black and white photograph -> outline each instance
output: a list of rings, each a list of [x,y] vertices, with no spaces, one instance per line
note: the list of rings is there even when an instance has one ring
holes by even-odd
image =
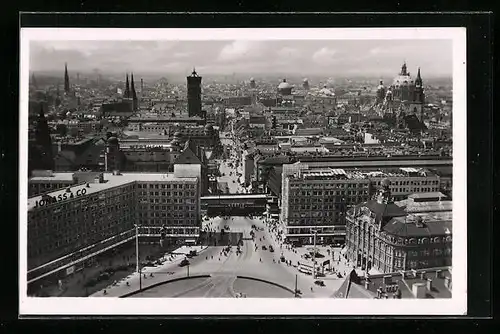
[[[25,28],[21,30],[20,174],[20,313],[45,314],[465,314],[467,301],[466,202],[466,50],[464,28],[282,29],[78,29]]]

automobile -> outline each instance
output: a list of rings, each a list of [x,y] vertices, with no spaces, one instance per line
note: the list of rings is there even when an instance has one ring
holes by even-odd
[[[262,247],[262,250],[267,250],[267,248],[264,244]]]
[[[197,251],[195,250],[190,250],[189,254],[192,256],[197,256]]]
[[[319,286],[325,286],[325,285],[324,281],[320,280],[316,280],[314,283]]]
[[[235,180],[232,180],[232,183],[235,183]]]
[[[280,257],[281,262],[285,262],[285,258],[282,254]]]
[[[183,259],[179,264],[179,267],[183,267],[189,265],[190,263],[187,259]]]
[[[251,227],[252,229],[256,229],[256,225],[254,223]]]
[[[274,248],[271,246],[269,246],[269,250],[270,252],[274,252]]]

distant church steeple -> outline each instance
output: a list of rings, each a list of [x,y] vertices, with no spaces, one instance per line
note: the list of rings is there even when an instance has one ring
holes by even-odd
[[[65,63],[64,83],[64,90],[67,95],[70,91],[69,76],[68,77],[67,63]]]
[[[133,109],[136,110],[137,110],[138,104],[137,96],[135,88],[134,81],[133,72],[131,75],[131,96],[133,100]]]
[[[36,80],[34,73],[32,73],[31,84],[35,89],[39,89],[38,88]]]
[[[123,96],[126,98],[130,98],[130,94],[129,77],[127,72],[126,77],[126,83],[125,90]]]

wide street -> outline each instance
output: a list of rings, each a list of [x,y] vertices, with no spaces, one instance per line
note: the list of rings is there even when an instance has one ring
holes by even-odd
[[[238,168],[236,168],[236,162],[237,162],[235,150],[235,144],[233,140],[229,137],[225,137],[225,133],[223,133],[220,140],[225,149],[230,148],[231,150],[231,158],[224,160],[217,160],[220,166],[219,170],[221,175],[217,181],[221,183],[226,182],[229,189],[229,193],[234,194],[239,193],[243,193],[244,191],[243,187],[240,185],[239,180],[237,173],[241,173],[241,166]],[[232,163],[232,167],[228,165]]]
[[[223,252],[223,247],[211,246],[200,252],[198,256],[189,259],[191,265],[182,267],[178,265],[184,256],[177,256],[173,261],[169,261],[159,266],[146,268],[145,273],[146,278],[142,279],[142,288],[158,283],[176,278],[189,276],[210,275],[210,278],[199,278],[179,281],[175,283],[162,285],[134,295],[134,297],[231,297],[240,292],[246,293],[250,298],[266,289],[265,284],[236,278],[236,276],[246,276],[276,283],[293,290],[295,286],[295,280],[297,276],[297,287],[302,293],[302,297],[330,297],[335,291],[329,284],[325,287],[315,286],[312,277],[298,272],[296,268],[279,261],[281,253],[279,245],[273,240],[266,229],[262,220],[243,217],[231,217],[227,220],[218,217],[203,223],[217,230],[225,226],[229,226],[229,232],[242,232],[244,238],[248,238],[254,224],[257,228],[255,235],[255,240],[243,240],[242,253],[237,255],[235,245],[226,256]],[[113,286],[106,288],[106,294],[101,291],[93,295],[100,297],[116,297],[139,289],[139,277],[135,272],[133,275]],[[265,297],[294,297],[290,293],[278,288],[273,289],[269,289]],[[270,244],[274,246],[275,252],[268,251]],[[337,280],[335,286],[340,286],[342,280]],[[268,250],[263,250],[261,246],[266,246]]]

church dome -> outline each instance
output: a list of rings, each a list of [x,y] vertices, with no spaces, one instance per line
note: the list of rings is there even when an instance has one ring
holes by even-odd
[[[326,84],[319,92],[320,95],[329,96],[333,96],[335,95],[331,90],[326,87]]]
[[[304,78],[303,81],[304,83],[308,83],[308,79],[306,78]]]
[[[255,80],[252,76],[250,79],[250,82],[255,82]]]
[[[286,83],[286,79],[282,79],[284,80],[278,85],[278,89],[280,90],[291,89],[292,87],[287,81]]]

